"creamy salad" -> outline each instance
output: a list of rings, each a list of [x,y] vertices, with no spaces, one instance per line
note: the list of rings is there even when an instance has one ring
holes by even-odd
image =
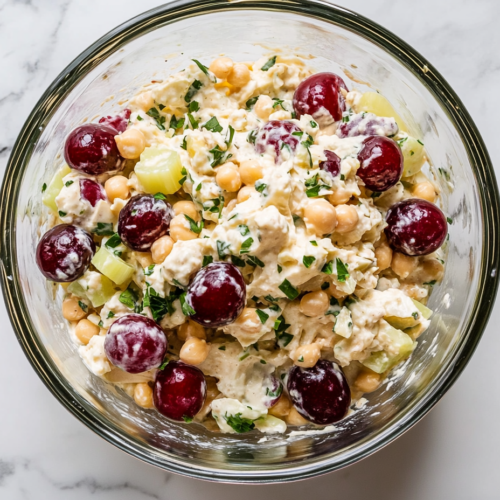
[[[119,115],[80,125],[69,134],[64,147],[65,164],[43,190],[43,201],[52,213],[50,228],[39,241],[36,260],[42,273],[64,289],[62,312],[81,360],[92,373],[120,387],[142,408],[155,409],[170,420],[201,423],[212,431],[284,433],[288,426],[327,426],[344,418],[363,394],[376,391],[391,370],[411,355],[421,334],[428,328],[432,311],[425,306],[433,286],[442,279],[448,220],[437,206],[438,188],[421,170],[427,161],[423,143],[411,134],[388,100],[377,92],[362,92],[348,87],[341,77],[332,73],[316,73],[299,58],[272,55],[253,62],[235,62],[225,56],[206,65],[196,59],[179,73],[144,86]]]

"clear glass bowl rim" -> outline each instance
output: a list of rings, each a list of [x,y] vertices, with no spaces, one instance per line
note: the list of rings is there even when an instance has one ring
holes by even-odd
[[[264,483],[300,480],[329,472],[354,463],[387,445],[420,420],[440,399],[456,380],[470,359],[483,333],[493,306],[498,286],[497,268],[500,255],[500,234],[495,224],[500,220],[500,200],[493,167],[485,145],[473,121],[460,100],[445,80],[429,62],[407,44],[389,31],[368,19],[326,0],[177,0],[146,12],[118,26],[93,44],[81,54],[58,76],[41,97],[26,121],[16,141],[9,159],[1,191],[0,234],[0,275],[6,307],[17,338],[28,359],[40,378],[59,401],[82,422],[104,439],[136,458],[169,471],[196,478],[223,482]],[[227,470],[209,468],[191,468],[187,460],[160,461],[152,451],[111,424],[87,401],[73,390],[55,368],[31,324],[17,274],[16,229],[19,191],[25,169],[45,125],[64,98],[84,76],[106,58],[128,42],[162,25],[193,16],[221,11],[236,11],[248,9],[282,11],[312,17],[336,24],[355,33],[380,46],[414,74],[439,102],[460,135],[474,171],[479,192],[483,228],[482,259],[478,290],[472,315],[464,326],[464,332],[447,369],[428,386],[426,395],[410,415],[401,412],[400,422],[356,451],[346,460],[340,462],[330,459],[303,466],[297,465],[284,469],[263,471]]]

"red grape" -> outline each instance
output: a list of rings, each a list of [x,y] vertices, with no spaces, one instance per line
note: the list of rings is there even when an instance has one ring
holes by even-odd
[[[106,196],[104,188],[100,184],[93,180],[89,179],[80,179],[80,194],[81,198],[87,200],[94,208],[99,200],[106,200]]]
[[[260,154],[265,153],[269,145],[270,146],[274,147],[277,161],[280,157],[281,151],[284,147],[288,147],[292,153],[296,148],[300,140],[300,136],[292,135],[295,132],[301,132],[300,128],[292,122],[288,121],[271,120],[264,125],[259,131],[255,143],[255,151]]]
[[[319,168],[330,173],[334,177],[338,176],[340,172],[341,164],[341,160],[336,153],[325,149],[324,153],[327,159],[326,161],[319,161]]]
[[[129,119],[131,114],[131,110],[125,109],[117,115],[113,116],[102,117],[99,121],[100,124],[103,124],[116,130],[117,133],[123,133],[127,128]]]
[[[363,113],[351,116],[348,122],[342,122],[337,129],[336,135],[341,138],[352,137],[363,135],[368,136],[379,136],[394,137],[399,131],[399,129],[394,119],[395,118],[380,117],[372,113]]]

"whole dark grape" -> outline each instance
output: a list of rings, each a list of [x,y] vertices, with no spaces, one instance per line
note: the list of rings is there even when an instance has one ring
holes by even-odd
[[[106,194],[104,188],[100,184],[93,180],[89,179],[80,179],[80,192],[81,198],[86,200],[90,203],[92,207],[95,207],[99,200],[106,200]]]
[[[283,148],[289,148],[290,152],[294,152],[300,140],[299,136],[293,135],[294,132],[301,132],[301,130],[295,123],[288,121],[271,120],[264,125],[259,131],[255,143],[255,151],[260,154],[264,153],[269,145],[274,148],[277,160],[279,159]]]
[[[393,205],[387,213],[386,218],[387,226],[384,231],[391,247],[397,251],[409,256],[416,256],[427,255],[435,251],[445,242],[448,230],[447,219],[441,210],[435,205],[425,200],[415,198],[404,200]]]
[[[129,314],[114,321],[106,334],[104,346],[106,354],[112,364],[129,373],[141,373],[156,368],[161,365],[168,346],[167,339],[162,329],[151,319],[138,314]]]
[[[382,136],[372,136],[365,139],[357,157],[360,163],[360,167],[356,174],[361,178],[368,189],[375,192],[382,192],[387,190],[396,184],[402,176],[403,170],[403,156],[401,150],[394,140]]]
[[[95,252],[96,248],[91,235],[84,230],[76,226],[67,224],[60,224],[51,229],[44,234],[38,244],[36,254],[37,265],[44,276],[48,279],[57,282],[70,282],[75,280],[82,276],[88,268]]]
[[[246,303],[246,286],[240,270],[234,264],[223,262],[214,262],[206,266],[199,271],[189,285],[185,301],[196,311],[190,318],[207,328],[221,327],[233,323],[241,313]]]
[[[185,421],[189,422],[202,408],[206,398],[207,391],[205,378],[202,371],[194,366],[186,364],[180,361],[170,361],[163,370],[159,370],[156,375],[153,394],[154,404],[158,411],[166,417],[176,421]]]
[[[126,205],[120,212],[118,224],[118,232],[124,244],[134,250],[143,252],[149,250],[152,244],[159,238],[167,234],[169,230],[171,221],[174,215],[173,209],[167,201],[160,199],[156,199],[151,195],[136,195],[130,199]]]
[[[333,177],[337,177],[339,175],[341,166],[341,160],[336,153],[325,149],[324,153],[327,159],[326,161],[319,161],[319,168],[325,171],[330,173]]]
[[[287,388],[292,402],[296,409],[304,418],[317,425],[328,425],[338,421],[345,417],[349,408],[351,400],[350,388],[342,371],[332,362],[325,360],[319,360],[313,368],[302,368],[294,365],[288,374]]]
[[[118,133],[124,132],[127,128],[129,119],[131,114],[131,110],[125,108],[122,112],[117,115],[113,116],[102,117],[99,121],[99,123],[105,125],[114,129]]]
[[[341,88],[347,90],[345,83],[341,77],[333,73],[324,72],[313,75],[309,77],[299,84],[294,94],[293,101],[293,106],[298,119],[305,114],[312,115],[315,120],[322,126],[324,126],[340,120],[345,109],[345,100],[340,90]]]
[[[353,137],[362,135],[369,136],[382,136],[391,137],[396,135],[399,131],[399,129],[394,118],[380,117],[372,113],[361,113],[350,117],[349,121],[340,123],[335,134],[340,138]]]
[[[74,169],[90,175],[97,175],[120,168],[122,159],[119,154],[114,137],[117,134],[115,129],[105,125],[90,123],[76,128],[70,133],[66,140],[64,154],[67,164]]]

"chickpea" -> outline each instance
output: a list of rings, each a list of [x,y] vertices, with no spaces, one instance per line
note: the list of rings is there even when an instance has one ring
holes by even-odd
[[[143,269],[145,269],[154,263],[152,258],[152,254],[149,252],[135,252],[135,255],[136,259],[139,263]]]
[[[227,82],[235,87],[240,88],[244,86],[249,82],[251,78],[251,74],[249,68],[245,64],[241,63],[236,63],[233,67],[231,72],[227,77]]]
[[[220,188],[225,191],[232,192],[236,192],[240,189],[241,185],[241,179],[240,174],[235,165],[231,163],[228,163],[218,168],[216,176],[216,181]]]
[[[239,326],[240,329],[248,333],[256,333],[260,332],[262,324],[256,312],[256,308],[246,307],[237,319],[234,324]]]
[[[195,205],[192,201],[183,200],[175,203],[172,208],[173,208],[175,215],[183,214],[187,215],[194,220],[198,222],[200,219],[200,214]]]
[[[130,191],[128,185],[128,180],[125,176],[118,175],[108,179],[105,183],[104,187],[105,187],[106,194],[110,202],[113,203],[115,199],[119,198],[124,200],[128,198],[130,194]]]
[[[335,298],[339,300],[344,298],[348,295],[347,293],[342,291],[336,287],[333,283],[331,283],[329,288],[325,291]]]
[[[304,220],[312,226],[317,234],[323,235],[332,233],[335,229],[337,223],[336,216],[336,210],[329,202],[323,199],[320,199],[309,202],[309,203],[304,210]]]
[[[154,407],[153,398],[153,391],[149,384],[145,383],[138,383],[134,389],[134,399],[136,403],[140,406],[144,408],[149,409]]]
[[[184,362],[193,365],[198,365],[204,362],[208,355],[210,348],[207,344],[205,340],[194,337],[189,337],[186,341],[182,347],[179,354],[180,359]]]
[[[298,347],[295,352],[294,359],[294,364],[301,367],[307,368],[315,366],[321,355],[321,347],[317,344],[311,344]]]
[[[276,417],[281,418],[286,417],[290,413],[291,409],[291,402],[285,394],[282,394],[278,401],[274,406],[269,409],[268,413]]]
[[[417,257],[411,257],[394,251],[391,263],[392,270],[400,277],[404,279],[408,277],[417,268],[418,262]]]
[[[147,91],[142,93],[135,97],[134,101],[136,105],[146,112],[153,107],[154,107],[154,100],[151,91]]]
[[[323,315],[327,310],[329,306],[329,302],[328,295],[324,291],[320,290],[318,291],[310,292],[303,296],[300,302],[300,309],[303,314],[310,317],[315,317]]]
[[[328,195],[328,200],[331,204],[335,206],[347,203],[350,199],[352,194],[343,188],[338,188],[330,195]]]
[[[285,419],[287,424],[293,426],[301,426],[305,425],[310,424],[310,422],[300,415],[296,409],[292,406],[289,413],[288,414]]]
[[[80,307],[78,299],[74,297],[64,299],[62,306],[62,313],[64,318],[69,321],[77,321],[81,319],[86,316],[86,312]]]
[[[430,259],[425,261],[421,265],[422,277],[425,282],[433,281],[434,280],[439,281],[442,279],[444,272],[444,265],[436,259]]]
[[[423,199],[432,203],[434,203],[437,197],[435,189],[432,183],[428,181],[425,181],[418,184],[413,188],[412,193],[415,197]]]
[[[146,143],[144,135],[139,129],[127,129],[122,134],[115,136],[115,141],[121,156],[126,159],[138,159],[146,147]]]
[[[393,252],[389,245],[384,241],[380,246],[375,249],[375,256],[377,260],[377,265],[380,272],[390,267],[392,260],[393,256]]]
[[[75,335],[82,344],[87,345],[90,340],[93,336],[98,335],[100,331],[99,327],[87,319],[81,319],[78,323],[75,328]]]
[[[381,381],[381,377],[379,374],[372,372],[361,372],[357,377],[354,384],[355,388],[364,393],[369,393],[375,391],[380,385]]]
[[[170,237],[175,241],[173,242],[190,240],[198,238],[197,234],[190,230],[188,221],[183,214],[179,214],[172,219],[170,223]]]
[[[206,340],[206,334],[205,330],[203,326],[193,321],[189,320],[182,324],[179,328],[177,333],[177,337],[182,341],[186,341],[187,339],[192,337]]]
[[[344,234],[354,230],[359,221],[358,212],[354,206],[342,204],[335,207],[335,211],[336,209],[337,226],[335,230],[337,233]]]
[[[241,179],[244,185],[253,186],[255,182],[263,177],[263,170],[261,166],[253,160],[245,160],[240,163],[239,171]]]
[[[224,80],[228,77],[232,70],[235,63],[228,57],[220,57],[213,60],[208,69],[218,78]]]
[[[273,112],[274,111],[273,106],[274,102],[269,96],[265,95],[261,95],[258,99],[254,106],[254,111],[258,117],[264,119],[268,119]]]
[[[247,200],[251,197],[253,193],[258,192],[251,186],[245,186],[238,192],[237,199],[237,203],[241,203]]]
[[[154,242],[151,247],[151,251],[152,259],[155,264],[160,264],[164,262],[164,261],[172,251],[174,243],[173,239],[169,236],[166,235],[161,237]]]

